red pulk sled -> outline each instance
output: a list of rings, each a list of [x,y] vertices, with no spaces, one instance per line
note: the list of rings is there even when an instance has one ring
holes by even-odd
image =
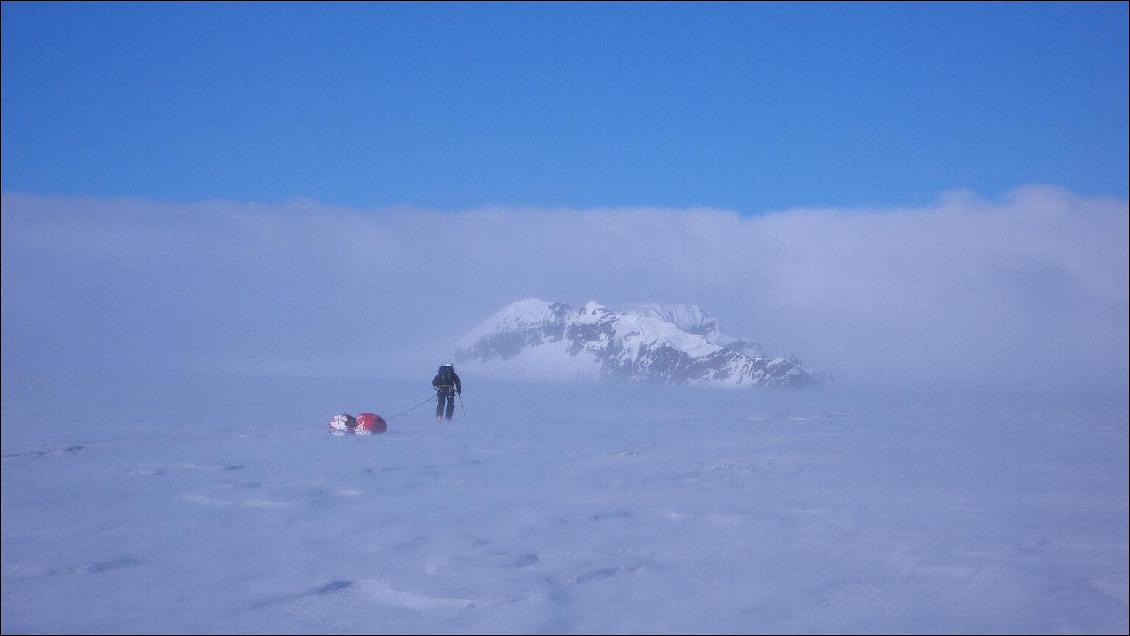
[[[329,428],[331,434],[338,436],[349,434],[366,435],[387,432],[387,424],[381,416],[373,413],[361,413],[356,419],[351,415],[342,413],[334,416],[330,421]]]
[[[361,413],[356,420],[355,434],[365,434],[382,433],[387,431],[387,422],[380,416],[373,413]]]

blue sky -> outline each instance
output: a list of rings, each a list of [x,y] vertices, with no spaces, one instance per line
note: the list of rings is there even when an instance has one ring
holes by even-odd
[[[1026,184],[1058,185],[1083,196],[1127,197],[1128,43],[1127,4],[962,4],[545,5],[363,4],[132,5],[4,3],[3,8],[3,191],[8,192],[191,201],[217,199],[274,203],[304,197],[334,205],[369,207],[402,205],[444,210],[484,206],[713,206],[748,213],[798,206],[891,206],[928,204],[944,191],[963,188],[991,198]]]

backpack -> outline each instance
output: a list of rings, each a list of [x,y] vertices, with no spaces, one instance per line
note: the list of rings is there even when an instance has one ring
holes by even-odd
[[[454,384],[454,369],[449,366],[444,366],[439,368],[439,374],[440,382],[444,384]]]

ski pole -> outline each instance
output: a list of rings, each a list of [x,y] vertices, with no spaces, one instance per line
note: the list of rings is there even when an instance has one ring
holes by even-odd
[[[457,393],[458,396],[461,409],[464,414],[465,418],[466,416],[466,412],[462,402],[461,393]]]

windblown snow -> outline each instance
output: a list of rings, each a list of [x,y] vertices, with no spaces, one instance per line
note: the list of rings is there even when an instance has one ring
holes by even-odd
[[[384,435],[333,437],[325,424],[337,411],[395,413],[429,391],[430,375],[408,382],[177,376],[136,378],[132,395],[109,395],[75,382],[54,394],[29,378],[3,378],[2,630],[11,633],[1127,633],[1127,414],[1125,397],[855,395],[816,391],[714,391],[624,384],[488,382],[462,367],[464,409],[450,422],[436,423],[427,406],[390,421]],[[591,306],[577,324],[600,324],[602,312]]]

